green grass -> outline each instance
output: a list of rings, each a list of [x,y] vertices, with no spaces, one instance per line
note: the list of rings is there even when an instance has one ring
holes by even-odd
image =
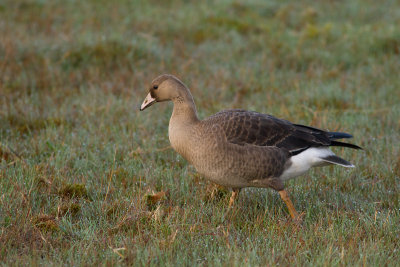
[[[216,1],[93,1],[4,0],[0,3],[0,262],[5,265],[43,264],[48,265],[144,265],[187,266],[191,265],[240,266],[290,265],[329,266],[342,265],[397,266],[400,261],[400,78],[400,6],[398,1]],[[318,169],[303,177],[288,182],[287,186],[297,210],[305,213],[301,228],[291,222],[284,204],[274,190],[244,189],[232,217],[225,218],[229,193],[219,192],[217,197],[210,198],[210,184],[169,147],[167,128],[172,104],[160,103],[140,113],[138,107],[146,95],[151,80],[162,73],[176,74],[191,88],[201,118],[206,117],[222,109],[243,108],[271,114],[296,122],[326,129],[350,132],[355,136],[354,141],[366,151],[336,150],[338,154],[354,163],[358,167],[351,170],[338,167]],[[158,202],[150,196],[157,192],[167,192]]]

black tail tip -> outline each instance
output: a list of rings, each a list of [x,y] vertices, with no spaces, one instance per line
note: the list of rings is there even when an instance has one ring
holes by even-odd
[[[349,168],[354,168],[355,166],[351,163],[335,155],[331,155],[323,158],[321,159],[332,164],[334,164]]]

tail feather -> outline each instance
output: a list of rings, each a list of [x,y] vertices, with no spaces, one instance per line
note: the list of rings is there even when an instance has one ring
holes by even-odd
[[[335,155],[330,155],[322,158],[321,159],[326,162],[338,165],[345,167],[355,167],[354,165],[347,161]]]

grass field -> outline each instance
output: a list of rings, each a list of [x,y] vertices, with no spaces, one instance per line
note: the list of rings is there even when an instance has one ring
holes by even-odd
[[[399,1],[177,1],[121,1],[2,0],[0,4],[0,264],[5,265],[81,265],[244,266],[287,265],[318,266],[400,266],[400,7]],[[201,119],[223,109],[242,108],[267,113],[296,122],[326,129],[350,132],[356,137],[351,141],[363,147],[364,151],[336,149],[336,153],[358,166],[350,170],[339,167],[316,169],[305,176],[288,182],[287,187],[297,210],[305,213],[302,227],[292,223],[285,205],[274,190],[244,189],[231,216],[225,217],[230,191],[219,190],[215,195],[211,194],[212,186],[169,147],[167,130],[172,103],[160,103],[142,112],[137,111],[152,79],[163,73],[176,74],[191,88]]]

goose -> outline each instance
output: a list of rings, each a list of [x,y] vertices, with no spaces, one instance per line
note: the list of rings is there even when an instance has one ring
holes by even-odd
[[[328,147],[334,146],[361,149],[358,145],[337,141],[344,138],[352,138],[350,134],[342,132],[331,132],[304,125],[297,124],[265,114],[240,109],[224,110],[202,120],[198,118],[195,104],[192,94],[186,85],[175,76],[164,73],[153,80],[150,87],[149,92],[140,107],[140,112],[158,102],[173,101],[173,109],[169,124],[168,132],[171,145],[174,150],[195,167],[196,171],[212,182],[233,189],[229,202],[229,207],[233,206],[242,188],[250,187],[271,188],[279,192],[280,197],[284,201],[293,220],[301,220],[284,186],[284,181],[303,175],[313,167],[324,166],[332,164],[350,168],[355,166],[351,163],[335,155]]]

